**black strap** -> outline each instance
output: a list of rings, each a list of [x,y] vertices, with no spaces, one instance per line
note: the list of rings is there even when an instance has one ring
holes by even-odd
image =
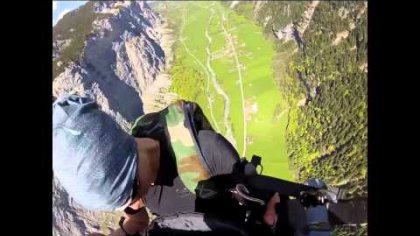
[[[124,210],[125,213],[129,215],[133,215],[139,213],[142,209],[142,207],[136,210],[133,209],[129,207],[126,207]]]
[[[119,224],[120,227],[124,232],[126,236],[130,236],[130,234],[124,229],[123,224],[125,220],[125,218],[123,215],[120,219]]]
[[[253,176],[249,176],[245,177],[245,183],[247,187],[251,187],[258,190],[272,192],[277,192],[282,195],[291,196],[298,198],[300,197],[301,192],[305,191],[315,191],[319,189],[317,188],[293,182],[262,175],[255,175]]]
[[[132,234],[130,234],[124,229],[123,224],[125,220],[125,218],[123,215],[120,219],[119,224],[120,228],[122,229],[126,236],[142,236],[142,235],[138,233]]]
[[[120,228],[123,230],[126,235],[127,236],[140,236],[142,235],[137,233],[133,234],[130,234],[124,229],[123,224],[125,220],[125,218],[123,215],[120,219],[119,224]],[[135,210],[129,207],[126,207],[124,210],[125,213],[129,215],[134,215],[138,213],[143,209],[141,208]]]
[[[207,198],[208,192],[214,193],[212,195],[223,192],[223,191],[233,187],[239,183],[245,184],[245,186],[251,188],[260,192],[266,192],[271,193],[278,192],[280,195],[291,196],[298,198],[302,197],[301,196],[301,192],[305,192],[314,191],[318,190],[318,188],[306,185],[262,175],[242,176],[242,177],[233,173],[222,175],[214,176],[209,179],[205,180],[199,182],[196,189],[196,193],[200,197]],[[210,189],[212,191],[202,191]]]

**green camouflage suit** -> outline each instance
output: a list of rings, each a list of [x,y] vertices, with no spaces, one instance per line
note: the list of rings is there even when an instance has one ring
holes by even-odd
[[[165,130],[165,135],[172,147],[175,155],[177,166],[178,174],[184,184],[193,194],[198,182],[201,180],[207,179],[212,176],[207,164],[201,153],[197,139],[197,134],[200,129],[213,130],[213,129],[197,103],[180,100],[173,103],[161,111],[144,115],[138,118],[132,127],[131,134],[137,137],[148,137],[153,130],[161,128]]]

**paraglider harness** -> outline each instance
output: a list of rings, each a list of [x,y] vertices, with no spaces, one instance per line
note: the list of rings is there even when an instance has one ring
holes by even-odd
[[[232,173],[223,175],[215,175],[207,179],[199,181],[195,188],[191,188],[196,197],[194,213],[181,213],[170,216],[161,216],[152,221],[144,235],[156,236],[171,235],[285,235],[304,236],[311,232],[326,232],[329,236],[333,225],[359,225],[366,222],[366,200],[356,201],[345,199],[345,191],[329,186],[318,180],[309,180],[304,184],[297,183],[262,175],[257,172],[257,167],[261,166],[261,157],[254,155],[249,162],[244,157],[235,163]],[[195,138],[199,130],[212,129],[203,113],[197,104],[185,101],[179,101],[158,113],[145,115],[137,121],[132,131],[133,135],[143,132],[140,136],[148,136],[150,132],[160,129],[166,130],[165,124],[181,124],[190,129]],[[281,201],[276,206],[276,211],[278,218],[276,225],[272,228],[263,223],[263,217],[267,203],[274,193],[279,193]]]
[[[262,175],[257,173],[257,167],[261,165],[261,157],[254,155],[249,163],[244,157],[235,166],[232,174],[219,176],[200,182],[196,190],[196,194],[197,198],[205,201],[219,197],[224,194],[234,199],[242,209],[240,220],[249,226],[248,229],[251,235],[304,235],[311,231],[319,231],[330,232],[333,226],[340,225],[351,225],[355,226],[365,223],[367,215],[366,203],[365,199],[347,199],[346,192],[344,189],[328,186],[318,179],[308,181],[304,184],[297,183]],[[276,211],[279,216],[280,221],[278,221],[275,227],[267,231],[262,218],[268,202],[275,192],[279,193],[281,201],[276,207]],[[204,212],[208,212],[210,207],[207,207]]]
[[[156,218],[148,227],[145,234],[150,236],[179,235],[284,235],[298,236],[311,235],[317,231],[316,235],[331,235],[332,228],[338,225],[359,226],[367,221],[366,200],[350,200],[345,198],[346,193],[343,189],[327,186],[318,180],[309,181],[304,184],[297,183],[258,174],[257,166],[261,165],[261,157],[253,156],[249,163],[244,157],[235,166],[232,174],[214,176],[209,179],[200,181],[196,189],[196,213],[181,213],[174,215]],[[276,207],[276,212],[279,216],[276,225],[271,228],[263,223],[263,215],[266,208],[266,204],[275,192],[279,193],[281,201]],[[318,211],[316,217],[311,216],[310,211]]]

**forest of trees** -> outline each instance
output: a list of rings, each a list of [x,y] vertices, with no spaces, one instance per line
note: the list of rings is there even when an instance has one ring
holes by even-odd
[[[205,76],[204,74],[192,68],[187,66],[183,66],[181,62],[176,65],[172,66],[170,71],[171,77],[172,82],[169,91],[177,94],[181,97],[186,100],[192,101],[196,101],[199,94],[204,92],[205,82],[204,80]]]
[[[287,138],[290,157],[296,167],[300,169],[299,173],[301,179],[318,176],[324,178],[327,182],[349,188],[352,196],[366,196],[367,191],[367,73],[361,68],[367,61],[367,31],[366,16],[356,20],[356,16],[364,3],[349,5],[345,2],[321,2],[314,14],[310,25],[304,35],[305,49],[300,51],[288,68],[288,72],[293,78],[304,77],[307,84],[316,91],[316,95],[312,98],[306,95],[309,100],[306,106],[298,107],[291,122],[295,122],[295,126],[290,124]],[[348,37],[335,46],[331,45],[337,32],[349,31]],[[341,19],[337,13],[342,6],[350,10],[346,19]],[[288,88],[289,96],[299,97],[300,94],[292,94],[296,89]],[[350,22],[355,23],[355,28],[350,31],[349,26]]]
[[[325,2],[321,1],[315,10],[309,25],[302,38],[303,44],[296,53],[284,53],[297,47],[291,41],[284,43],[276,40],[276,50],[283,60],[287,57],[287,64],[285,68],[285,73],[278,73],[279,65],[274,64],[280,90],[284,93],[291,108],[287,133],[288,149],[289,156],[294,168],[298,170],[300,181],[312,177],[321,177],[329,183],[348,188],[353,196],[366,196],[367,190],[367,74],[363,67],[367,60],[367,11],[358,17],[364,7],[365,2]],[[248,7],[252,5],[255,9],[256,4],[248,3],[244,6],[235,7],[237,12],[253,17],[264,29],[268,38],[274,39],[272,29],[278,29],[290,23],[298,24],[302,19],[303,12],[307,9],[309,2],[268,2],[253,14]],[[337,34],[344,31],[348,31],[348,36],[335,45],[333,43]],[[305,105],[297,106],[298,102],[306,98]]]
[[[327,2],[321,1],[316,8],[309,25],[302,37],[303,44],[300,48],[290,41],[286,43],[276,39],[277,59],[274,60],[275,75],[278,81],[279,88],[286,97],[290,107],[289,118],[286,135],[288,152],[293,168],[297,171],[299,182],[312,177],[323,178],[327,183],[348,189],[351,197],[367,197],[367,67],[367,11],[365,2]],[[248,12],[263,27],[268,38],[274,39],[272,29],[278,29],[285,26],[291,22],[298,23],[309,2],[269,2],[253,15]],[[343,229],[336,229],[335,235],[367,235],[366,227],[355,230]],[[347,30],[348,36],[343,38],[337,43],[333,43],[340,32],[344,35]],[[239,7],[235,10],[240,13],[244,8]],[[300,103],[304,99],[304,104]],[[297,52],[293,52],[297,48]]]

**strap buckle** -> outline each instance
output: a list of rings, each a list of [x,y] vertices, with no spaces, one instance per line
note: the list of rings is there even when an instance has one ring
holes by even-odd
[[[248,201],[256,203],[264,207],[265,203],[263,200],[253,197],[249,195],[249,191],[244,184],[237,184],[235,187],[235,188],[230,189],[229,192],[231,192],[240,205],[244,205],[248,204],[245,202]]]

